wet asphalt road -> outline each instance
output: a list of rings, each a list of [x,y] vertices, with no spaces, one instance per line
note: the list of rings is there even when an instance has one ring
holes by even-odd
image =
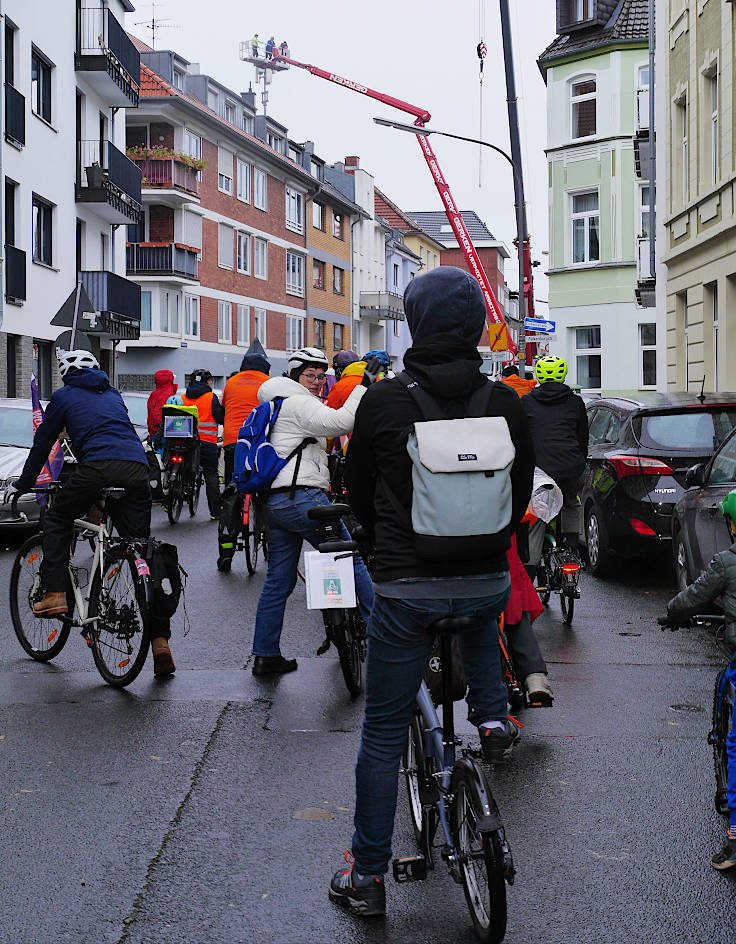
[[[306,611],[301,584],[289,603],[282,651],[299,657],[299,671],[276,682],[255,680],[249,672],[249,648],[262,573],[248,580],[242,559],[228,576],[215,571],[215,526],[200,517],[171,529],[156,509],[156,532],[179,543],[181,561],[190,574],[186,600],[192,628],[186,638],[178,617],[171,646],[179,669],[171,682],[155,682],[150,665],[128,690],[116,693],[104,685],[76,631],[53,665],[37,665],[22,654],[10,624],[6,592],[14,550],[0,551],[0,940],[15,944],[242,944],[421,944],[474,941],[462,891],[441,868],[424,883],[388,887],[390,916],[376,924],[357,923],[328,903],[325,885],[350,840],[354,767],[362,705],[348,700],[333,653],[314,655],[322,638],[319,616]],[[554,709],[523,712],[523,740],[508,767],[493,772],[493,786],[514,851],[518,875],[509,895],[508,943],[585,944],[596,941],[732,943],[736,877],[714,873],[708,861],[722,840],[723,824],[711,807],[714,789],[710,748],[706,745],[713,678],[723,657],[706,630],[662,634],[654,622],[672,590],[668,574],[639,566],[626,568],[605,584],[584,574],[572,629],[562,626],[557,599],[536,625],[557,697]],[[396,855],[414,852],[403,787],[393,845]]]

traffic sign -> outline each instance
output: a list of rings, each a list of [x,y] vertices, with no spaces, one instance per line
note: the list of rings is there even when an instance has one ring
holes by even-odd
[[[530,318],[526,318],[524,323],[526,331],[534,331],[540,333],[554,333],[556,329],[556,322],[548,320]]]
[[[528,334],[525,335],[525,343],[543,343],[547,342],[556,338],[556,334],[544,333],[542,334],[536,334],[532,335]]]
[[[506,324],[501,322],[499,323],[492,323],[488,325],[489,345],[492,351],[503,350],[508,349],[508,334]]]

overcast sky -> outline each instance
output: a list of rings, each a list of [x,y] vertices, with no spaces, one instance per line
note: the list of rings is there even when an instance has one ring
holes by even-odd
[[[481,7],[485,18],[484,39],[488,47],[483,86],[483,138],[508,150],[509,140],[498,0],[280,0],[158,0],[155,13],[163,22],[155,42],[158,49],[172,48],[235,91],[247,90],[255,70],[238,59],[238,43],[258,32],[262,39],[287,40],[294,59],[314,64],[431,111],[432,127],[478,138],[480,120],[477,45],[480,39]],[[405,211],[443,209],[416,142],[410,135],[375,125],[371,119],[376,115],[412,122],[408,115],[296,69],[276,75],[270,87],[269,114],[287,127],[293,140],[314,140],[317,153],[330,163],[355,153],[383,191]],[[541,252],[548,249],[545,88],[535,59],[554,37],[554,0],[510,0],[520,107],[522,150],[533,256],[543,264],[535,270],[535,297],[547,299],[546,279],[541,274],[549,258]],[[437,137],[431,140],[458,206],[476,210],[497,237],[503,239],[513,256],[505,263],[508,286],[517,287],[515,251],[511,243],[516,231],[511,170],[501,157],[484,148],[482,186],[478,186],[478,147]],[[150,44],[151,31],[135,22],[151,18],[152,4],[136,3],[136,12],[127,16],[127,28]]]

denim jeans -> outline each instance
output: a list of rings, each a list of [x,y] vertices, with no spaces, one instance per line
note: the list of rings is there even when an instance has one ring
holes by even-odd
[[[269,534],[267,575],[257,608],[252,653],[257,656],[275,656],[280,654],[279,645],[286,602],[297,581],[297,570],[303,539],[315,548],[324,540],[322,525],[308,517],[309,508],[331,504],[325,493],[318,488],[299,488],[292,500],[288,492],[271,495],[267,500],[266,509]],[[368,623],[373,605],[373,585],[362,558],[356,555],[354,561],[356,592],[363,619]],[[350,536],[343,524],[343,538],[347,540]]]
[[[438,600],[434,599],[406,600],[377,596],[368,630],[368,649],[365,690],[366,707],[356,768],[356,804],[352,845],[356,868],[361,874],[378,875],[387,871],[391,855],[391,842],[398,790],[398,776],[401,757],[407,742],[407,733],[432,642],[426,628],[437,619],[448,616],[479,616],[479,626],[461,633],[459,640],[465,674],[469,685],[468,704],[470,721],[476,725],[493,720],[504,720],[507,716],[507,694],[500,667],[497,618],[507,603],[509,592],[508,588],[494,597]]]

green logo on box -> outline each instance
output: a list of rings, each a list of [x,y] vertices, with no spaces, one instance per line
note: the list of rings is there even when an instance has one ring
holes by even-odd
[[[341,596],[341,579],[336,577],[323,578],[323,591],[326,596]]]

